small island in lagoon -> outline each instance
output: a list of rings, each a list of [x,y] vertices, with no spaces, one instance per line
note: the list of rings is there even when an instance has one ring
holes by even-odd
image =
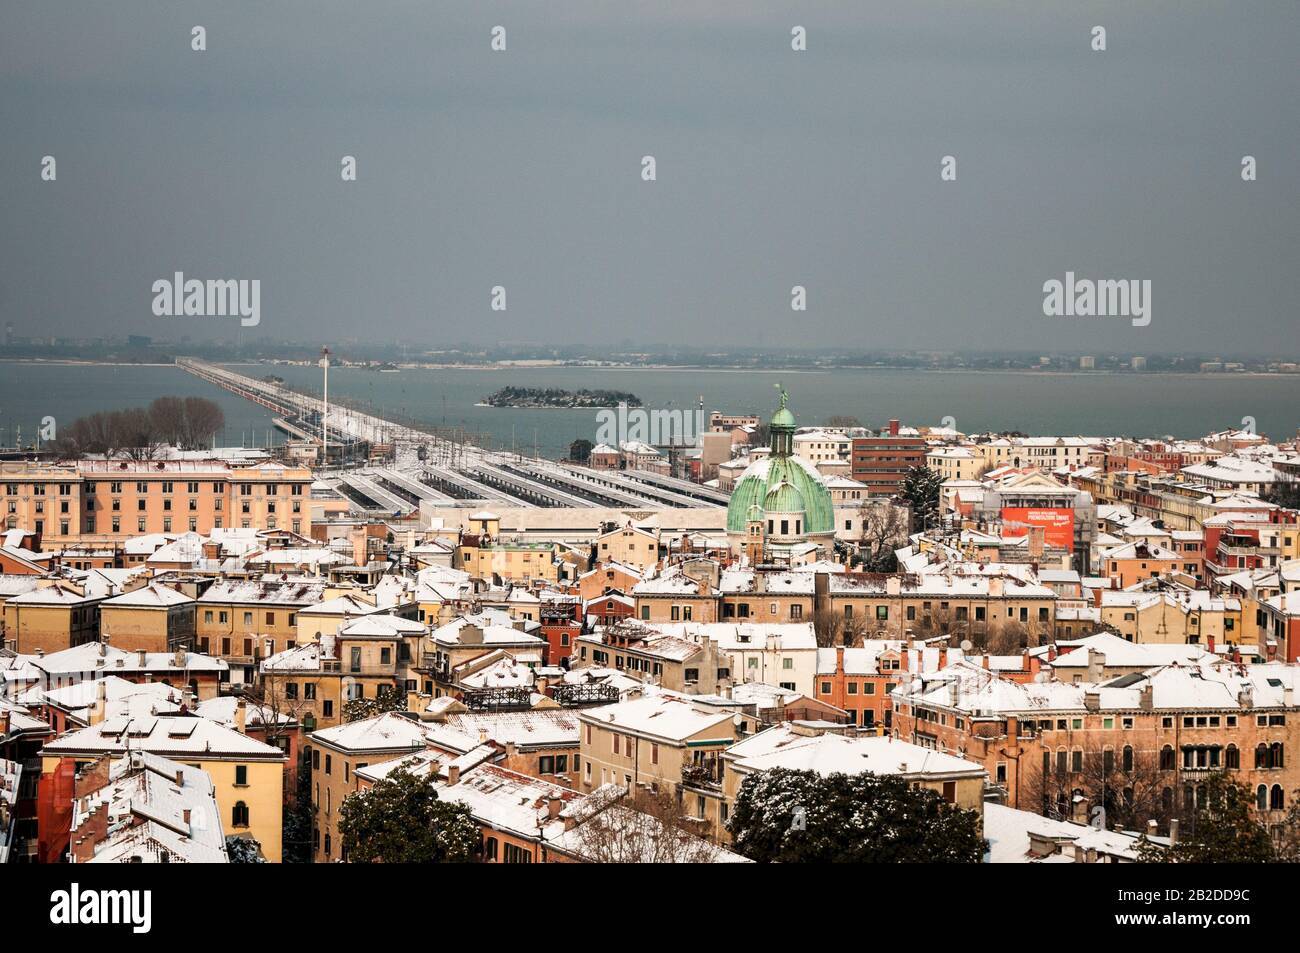
[[[574,391],[555,388],[526,388],[509,386],[498,390],[483,400],[482,406],[520,408],[567,408],[582,409],[616,407],[622,404],[632,407],[642,406],[640,399],[633,394],[609,390],[594,390],[582,389]]]

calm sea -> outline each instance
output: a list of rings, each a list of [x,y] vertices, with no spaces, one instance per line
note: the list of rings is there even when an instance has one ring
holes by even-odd
[[[961,431],[1018,430],[1028,433],[1197,437],[1211,431],[1240,427],[1244,418],[1254,418],[1258,430],[1277,439],[1293,437],[1300,426],[1300,375],[1141,375],[930,372],[880,369],[813,372],[589,369],[565,367],[499,369],[402,370],[396,373],[337,367],[330,370],[331,395],[351,398],[381,415],[396,413],[426,422],[490,435],[493,447],[561,456],[574,438],[593,439],[598,425],[594,411],[550,409],[501,409],[475,406],[502,386],[615,389],[636,394],[648,408],[691,409],[703,398],[705,410],[770,414],[776,406],[778,381],[790,392],[790,405],[801,424],[814,425],[833,415],[852,415],[871,427],[895,417],[914,425],[937,425],[950,416]],[[0,363],[0,445],[12,444],[14,427],[21,425],[25,440],[45,415],[64,422],[97,410],[142,405],[163,394],[196,394],[218,400],[227,416],[224,444],[265,443],[271,424],[269,413],[172,367]],[[319,391],[321,371],[313,367],[234,366],[251,376],[280,375],[289,385]]]

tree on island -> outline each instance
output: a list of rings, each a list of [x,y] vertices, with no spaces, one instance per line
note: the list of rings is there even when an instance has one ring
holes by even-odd
[[[460,863],[474,860],[479,850],[480,834],[467,806],[441,801],[433,781],[428,776],[415,776],[402,765],[368,789],[349,794],[341,803],[339,826],[344,854],[350,863]]]
[[[573,441],[570,445],[568,454],[571,461],[576,463],[585,464],[589,462],[593,445],[591,441],[580,438]]]
[[[755,861],[778,863],[877,863],[936,862],[979,863],[986,850],[977,812],[951,806],[932,790],[913,787],[898,775],[844,774],[819,775],[813,772],[776,769],[751,774],[742,784],[729,825],[736,851]]]

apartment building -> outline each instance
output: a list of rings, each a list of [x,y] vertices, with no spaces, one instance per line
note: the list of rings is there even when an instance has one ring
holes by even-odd
[[[701,706],[674,695],[648,695],[612,705],[580,711],[582,772],[579,790],[588,793],[603,785],[612,784],[631,790],[641,787],[677,792],[688,815],[699,818],[714,839],[721,838],[724,821],[720,755],[737,740],[734,712]]]
[[[901,436],[898,421],[892,420],[886,433],[875,437],[855,437],[852,443],[850,463],[850,477],[864,484],[871,496],[891,497],[896,495],[903,480],[909,470],[926,466],[927,442],[919,436]]]
[[[314,863],[326,863],[345,858],[338,826],[340,808],[344,799],[359,788],[358,770],[373,764],[379,764],[426,749],[424,728],[416,720],[391,712],[376,717],[318,730],[309,734],[305,748],[310,766],[311,802],[313,810],[312,850]]]
[[[1168,816],[1203,803],[1207,777],[1224,770],[1249,790],[1265,822],[1281,819],[1296,788],[1300,769],[1286,759],[1300,715],[1295,699],[1298,666],[1279,664],[1192,666],[1174,664],[1100,683],[1016,683],[965,661],[899,686],[894,695],[894,737],[940,751],[959,754],[984,765],[992,782],[1003,790],[1008,806],[1069,817],[1082,808],[1087,819],[1087,795],[1063,804],[1055,801],[1101,764],[1113,784],[1128,774],[1158,788],[1154,809]]]
[[[196,647],[195,600],[173,588],[153,582],[105,600],[100,605],[100,624],[102,632],[110,635],[113,645],[126,651],[167,652],[180,648],[189,651]]]
[[[112,543],[143,534],[185,532],[210,533],[215,527],[284,528],[303,535],[310,535],[310,470],[268,462],[251,467],[233,467],[218,461],[174,461],[83,460],[56,466],[40,463],[0,462],[0,515],[6,528],[22,528],[36,533],[48,549],[90,542]]]
[[[157,717],[116,717],[66,734],[45,744],[41,751],[42,771],[38,798],[41,857],[44,862],[54,862],[68,845],[71,827],[71,796],[77,774],[104,756],[117,760],[135,752],[145,752],[176,760],[197,768],[209,775],[227,834],[246,836],[258,842],[268,863],[281,861],[284,777],[287,757],[283,751],[205,718],[182,715],[161,715]]]

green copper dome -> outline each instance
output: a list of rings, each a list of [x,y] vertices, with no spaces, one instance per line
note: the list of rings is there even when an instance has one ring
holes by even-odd
[[[793,415],[786,406],[788,398],[783,390],[780,408],[772,418],[773,450],[770,456],[755,461],[744,472],[732,492],[727,511],[727,532],[734,534],[746,534],[749,522],[761,520],[769,513],[803,514],[801,536],[833,535],[835,525],[831,494],[811,465],[791,454],[792,438],[796,426]]]
[[[764,500],[763,509],[768,513],[801,514],[805,512],[805,505],[803,496],[792,483],[783,481],[768,491]]]
[[[800,459],[781,455],[761,459],[750,465],[737,483],[729,501],[727,515],[727,532],[744,534],[749,521],[761,519],[768,513],[804,513],[803,535],[833,534],[834,530],[834,512],[830,493],[809,465]]]
[[[786,427],[791,429],[795,429],[797,425],[793,414],[786,406],[782,406],[773,416],[770,422],[771,426],[776,427]]]

